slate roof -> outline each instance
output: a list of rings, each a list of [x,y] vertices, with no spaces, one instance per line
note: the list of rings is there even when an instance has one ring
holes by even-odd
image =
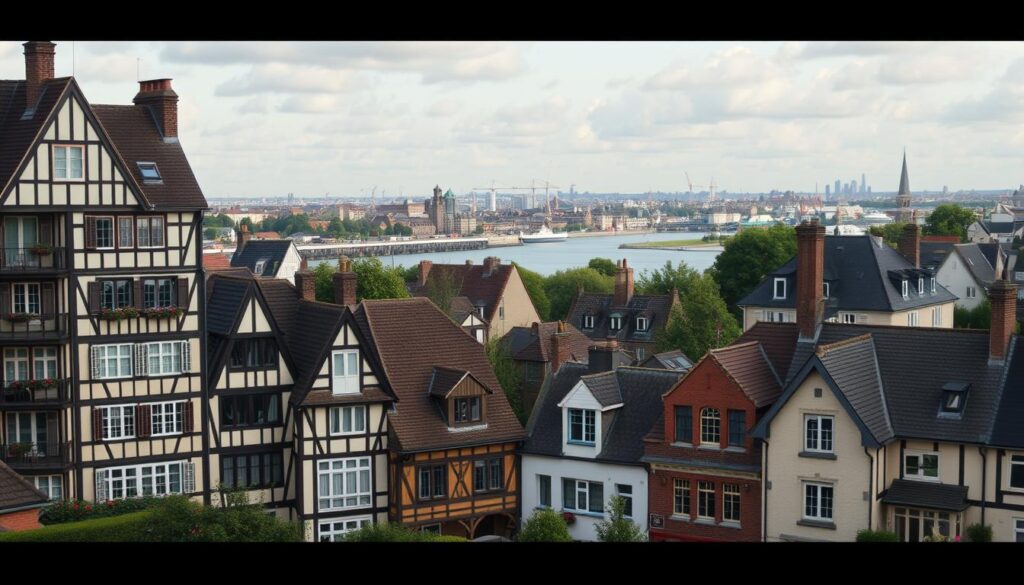
[[[644,450],[643,440],[662,413],[662,395],[673,387],[682,377],[681,372],[632,367],[621,367],[611,372],[589,375],[587,366],[570,362],[563,365],[542,392],[539,397],[529,424],[530,437],[523,448],[523,453],[558,457],[562,455],[562,413],[558,405],[582,378],[594,393],[592,384],[599,380],[601,388],[613,386],[621,397],[623,406],[608,412],[613,418],[603,436],[603,442],[595,461],[631,464],[639,464]]]
[[[899,479],[894,479],[881,501],[887,504],[960,512],[968,508],[967,497],[968,487],[930,482]]]
[[[217,275],[211,278],[216,279],[211,296],[207,303],[207,328],[209,332],[225,335],[233,334],[233,329],[238,313],[242,307],[242,300],[246,295],[252,279],[246,279]]]
[[[920,258],[921,266],[925,268],[931,268],[937,270],[945,260],[948,255],[954,251],[956,244],[948,242],[930,242],[922,241],[920,244]]]
[[[994,222],[990,220],[983,220],[979,222],[989,234],[1009,234],[1014,232],[1016,227],[1015,222]]]
[[[24,508],[45,506],[48,502],[48,496],[39,490],[31,483],[0,460],[0,515],[6,511]]]
[[[936,293],[930,293],[929,270],[916,268],[898,252],[870,235],[858,236],[825,236],[824,259],[825,279],[830,285],[829,297],[825,301],[825,318],[831,318],[838,311],[851,311],[864,310],[892,312],[954,301],[957,297],[936,282]],[[748,295],[738,302],[738,306],[747,306],[777,308],[796,308],[796,270],[797,260],[795,256],[773,272]],[[773,299],[775,277],[786,278],[786,299]],[[900,282],[904,277],[908,280],[909,292],[908,299],[903,300]],[[925,290],[923,296],[917,289],[919,275],[925,279]]]
[[[956,248],[966,267],[978,282],[988,288],[997,278],[995,267],[1000,256],[1003,254],[999,243],[968,243],[956,245]]]
[[[558,321],[538,324],[538,336],[534,336],[532,327],[517,326],[510,329],[503,339],[508,343],[509,351],[513,359],[519,361],[550,362],[554,355],[552,336],[558,332]],[[570,346],[570,360],[581,362],[588,362],[588,351],[593,341],[567,322],[566,329]]]
[[[603,407],[612,407],[623,403],[623,398],[620,391],[618,378],[615,374],[615,370],[582,376],[581,378],[594,398]]]
[[[818,346],[816,353],[852,407],[878,443],[884,443],[894,438],[894,432],[890,421],[875,353],[873,339],[870,333],[827,345]]]
[[[633,295],[624,306],[613,306],[614,295],[581,292],[574,300],[566,320],[591,339],[602,341],[614,336],[618,341],[653,342],[657,331],[661,330],[666,325],[674,298],[672,294],[660,295]],[[622,328],[616,332],[609,331],[610,317],[617,313],[623,317]],[[638,316],[648,317],[650,323],[646,331],[636,330],[636,320]],[[590,329],[584,328],[584,316],[594,316],[594,327]]]
[[[646,359],[640,366],[644,367],[658,369],[664,369],[685,372],[691,369],[694,365],[693,361],[680,350],[674,350],[655,354]]]
[[[293,244],[293,240],[260,240],[250,239],[242,249],[234,254],[231,259],[231,267],[248,267],[256,276],[269,277],[276,277],[279,270],[289,250]],[[256,273],[256,265],[261,260],[265,263],[262,272]]]
[[[451,274],[455,283],[459,285],[459,296],[465,296],[475,307],[482,303],[485,307],[484,317],[488,323],[493,322],[499,307],[499,301],[502,297],[508,282],[514,270],[514,266],[510,264],[499,264],[489,271],[485,265],[459,265],[433,264],[428,275],[427,284],[421,287],[414,287],[413,293],[417,296],[424,296],[426,287],[434,279],[442,278],[444,273]]]
[[[716,362],[746,395],[757,409],[772,404],[782,392],[781,382],[759,342],[751,341],[736,344],[709,351],[708,356]]]
[[[72,82],[70,76],[45,81],[32,118],[22,120],[22,116],[26,109],[25,80],[0,80],[0,193],[4,192],[37,136],[43,129],[43,125]]]

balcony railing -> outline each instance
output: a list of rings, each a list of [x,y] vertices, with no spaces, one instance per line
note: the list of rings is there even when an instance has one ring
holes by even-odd
[[[47,315],[40,315],[20,313],[6,313],[0,313],[0,340],[38,339],[61,338],[67,334],[67,314],[63,313]]]
[[[65,270],[65,248],[39,245],[34,247],[12,248],[0,248],[0,272],[24,272]]]
[[[49,468],[62,467],[70,463],[71,442],[25,442],[23,443],[8,443],[0,445],[0,459],[13,468]]]
[[[21,404],[32,405],[57,405],[70,403],[72,386],[70,378],[55,380],[54,386],[46,387],[43,381],[24,381],[5,384],[0,391],[0,408]]]

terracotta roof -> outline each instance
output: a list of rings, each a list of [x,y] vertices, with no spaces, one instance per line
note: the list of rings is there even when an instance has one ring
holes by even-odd
[[[0,189],[0,193],[5,192],[6,188],[26,156],[31,145],[42,131],[44,124],[58,102],[72,82],[70,77],[46,80],[33,116],[27,119],[21,119],[26,109],[25,80],[0,80]]]
[[[457,265],[435,264],[431,267],[428,277],[427,284],[433,279],[440,278],[443,273],[452,274],[455,282],[460,284],[459,295],[468,298],[472,304],[477,305],[482,302],[485,306],[484,316],[487,321],[492,323],[498,310],[498,301],[502,296],[505,288],[515,268],[510,264],[498,264],[491,272],[483,265]],[[416,296],[423,296],[426,285],[415,290]]]
[[[539,333],[535,337],[532,327],[513,327],[505,336],[513,359],[520,361],[551,362],[554,354],[552,337],[558,331],[558,321],[539,323],[538,329]],[[593,344],[592,340],[567,322],[566,329],[570,346],[570,355],[568,359],[580,362],[587,362],[589,347]]]
[[[45,506],[48,501],[48,496],[39,490],[31,483],[0,460],[0,513],[10,510]]]
[[[709,351],[709,354],[747,396],[757,409],[772,404],[779,396],[782,390],[781,381],[769,362],[766,354],[758,342],[753,341],[733,345]]]
[[[230,260],[227,255],[221,252],[216,253],[203,253],[203,268],[208,271],[216,271],[231,268]]]
[[[255,232],[253,238],[260,240],[268,239],[273,240],[280,239],[281,237],[279,233],[271,231],[263,231],[259,232]]]

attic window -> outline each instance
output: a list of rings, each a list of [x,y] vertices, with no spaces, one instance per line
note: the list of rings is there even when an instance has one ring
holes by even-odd
[[[594,329],[594,315],[584,315],[583,318],[583,329]]]
[[[902,298],[907,301],[909,297],[909,285],[907,280],[903,278],[902,283]]]
[[[773,300],[784,299],[786,298],[786,278],[774,278],[774,293]]]
[[[824,283],[823,284],[823,297],[825,298],[829,298],[830,294],[830,283],[826,282]]]
[[[924,285],[924,278],[919,276],[918,283],[919,296],[923,296],[925,294]]]
[[[610,317],[609,329],[614,332],[620,330],[622,327],[622,317],[619,315],[614,315]]]
[[[636,320],[636,327],[638,331],[646,331],[649,326],[649,320],[645,317],[638,317]]]
[[[930,292],[933,294],[937,293],[936,292],[936,280],[934,276],[930,278]]]
[[[255,265],[254,272],[257,275],[263,275],[265,268],[269,258],[262,258],[257,261]]]
[[[943,385],[943,393],[940,413],[945,414],[953,414],[957,415],[962,413],[966,404],[967,394],[970,384],[962,382],[951,382]]]
[[[137,164],[144,183],[149,183],[162,182],[162,178],[155,162],[138,162]]]

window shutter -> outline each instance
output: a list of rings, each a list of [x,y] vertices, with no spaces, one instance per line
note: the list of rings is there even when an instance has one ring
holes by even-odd
[[[52,244],[52,218],[48,216],[41,216],[38,220],[38,227],[37,242],[44,244]]]
[[[190,494],[196,491],[195,490],[194,463],[190,461],[182,463],[183,487],[183,493]]]
[[[184,433],[189,433],[194,431],[193,410],[193,404],[191,400],[187,400],[183,405],[182,413],[183,423],[182,427]]]
[[[100,360],[99,358],[100,346],[91,346],[91,371],[90,380],[96,380],[100,378],[100,368],[99,364]]]
[[[55,285],[51,282],[43,282],[41,285],[41,315],[43,319],[52,318],[55,316]]]
[[[133,280],[133,299],[134,305],[136,309],[143,309],[142,279]]]
[[[147,375],[148,367],[148,344],[136,344],[134,347],[134,374],[138,377]]]
[[[94,441],[98,441],[103,440],[102,419],[102,408],[98,407],[93,407],[93,430],[92,435]]]
[[[11,298],[11,288],[9,283],[0,283],[0,313],[7,313],[13,311],[13,306]]]
[[[188,373],[193,372],[191,358],[191,345],[190,340],[185,340],[181,342],[182,370],[183,373]]]
[[[88,305],[90,314],[98,314],[101,309],[101,283],[98,281],[88,282],[87,292],[88,294]]]
[[[106,481],[107,471],[98,469],[95,472],[95,494],[94,501],[97,503],[101,503],[108,500]]]
[[[136,436],[139,438],[149,437],[152,433],[151,412],[151,405],[137,405],[136,408],[135,424],[136,428]]]
[[[178,278],[177,283],[177,294],[176,305],[180,307],[188,308],[189,283],[187,278]]]
[[[90,216],[85,216],[85,247],[88,249],[97,249],[97,226],[96,217]]]

